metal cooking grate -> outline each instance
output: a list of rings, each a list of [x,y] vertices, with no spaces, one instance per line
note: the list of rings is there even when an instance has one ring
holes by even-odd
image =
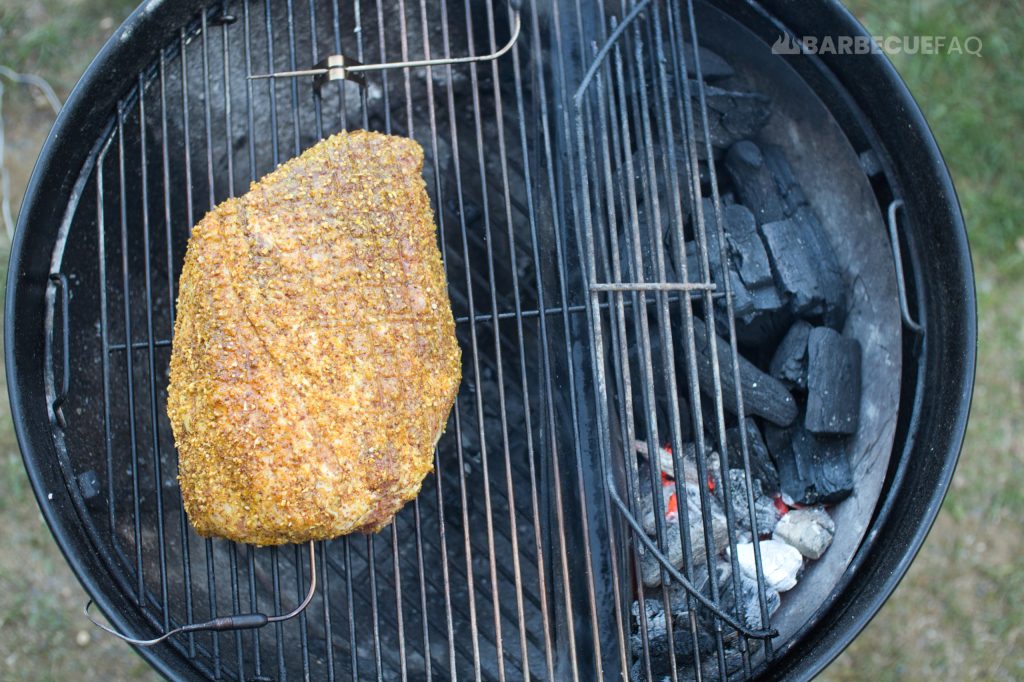
[[[657,466],[646,466],[649,481],[643,479],[630,445],[643,433],[648,444],[670,443],[673,479],[683,481],[684,430],[687,426],[697,453],[717,450],[722,471],[742,467],[745,479],[743,490],[733,490],[728,475],[721,480],[734,594],[741,592],[732,495],[746,495],[750,526],[755,527],[753,489],[746,429],[739,429],[741,461],[730,466],[722,374],[733,375],[737,420],[743,424],[744,411],[730,280],[713,281],[711,267],[720,260],[722,272],[729,272],[726,249],[710,246],[726,244],[715,163],[701,167],[698,160],[713,158],[706,92],[697,51],[698,36],[692,1],[682,6],[645,0],[621,8],[625,19],[600,28],[610,36],[595,53],[573,96],[572,122],[577,160],[573,201],[580,252],[586,265],[592,362],[599,396],[597,403],[608,504],[626,518],[632,552],[621,572],[632,570],[636,594],[644,594],[640,555],[647,551],[667,554],[667,533],[673,531],[666,517]],[[701,659],[699,590],[687,588],[689,655],[679,647],[678,656],[692,660],[692,670],[678,670],[673,618],[665,618],[667,661],[672,680],[686,673],[720,679],[741,669],[746,678],[752,674],[751,656],[763,644],[771,657],[771,631],[759,545],[753,542],[759,610],[754,628],[738,598],[731,613],[714,606],[720,603],[715,540],[710,513],[702,514],[703,542],[709,565],[696,568],[687,504],[680,504],[677,519],[685,556],[682,572],[662,560],[661,598],[667,615],[676,608],[667,586],[671,579],[695,582],[702,571],[707,574],[713,620],[714,660]],[[637,667],[648,680],[654,678],[647,609],[636,609],[642,647]],[[644,487],[653,492],[656,544],[649,540],[637,519],[643,517],[642,491]],[[698,378],[698,350],[709,355],[714,384],[710,399],[702,396]],[[689,215],[697,258],[687,263],[685,228]],[[696,459],[698,481],[711,481],[708,461],[699,455]],[[709,486],[698,485],[701,510],[709,509]],[[714,340],[723,325],[728,330],[726,347]],[[678,363],[674,345],[682,345],[684,362]],[[629,666],[624,645],[620,651],[624,670]],[[712,441],[705,436],[704,424],[711,425]],[[703,313],[703,322],[694,316],[695,305]],[[648,208],[641,218],[638,203]]]
[[[715,176],[700,181],[697,160],[703,152],[694,127],[707,124],[702,80],[684,78],[697,37],[692,6],[645,1],[614,6],[558,1],[524,6],[523,35],[508,56],[489,65],[370,74],[367,88],[329,83],[320,97],[306,80],[252,81],[248,75],[303,68],[334,52],[380,62],[491,52],[508,38],[511,12],[487,1],[252,2],[219,3],[200,15],[136,77],[82,171],[81,192],[54,252],[48,354],[57,370],[47,377],[58,456],[91,543],[108,568],[107,601],[128,612],[140,635],[228,613],[290,609],[304,596],[308,568],[302,548],[260,549],[198,538],[187,524],[176,483],[176,459],[165,406],[176,284],[190,228],[207,210],[331,132],[363,126],[420,140],[464,361],[464,383],[423,493],[382,534],[321,543],[317,568],[322,588],[301,618],[254,632],[189,634],[150,654],[200,677],[252,679],[612,678],[634,674],[633,640],[639,637],[641,675],[652,676],[646,617],[631,617],[641,553],[653,551],[628,523],[644,482],[623,446],[641,433],[680,452],[687,421],[677,396],[684,391],[699,448],[703,449],[702,414],[713,414],[713,443],[728,467],[721,385],[710,399],[699,395],[694,371],[652,348],[647,318],[656,319],[693,358],[701,337],[692,313],[699,306],[713,331],[714,297],[728,296],[728,284],[710,281],[707,230],[722,231]],[[764,632],[735,627],[747,614],[699,607],[690,599],[691,634],[697,651],[697,613],[710,614],[715,655],[693,654],[691,671],[671,660],[671,678],[755,672]],[[683,246],[682,200],[697,207],[709,192],[717,210],[695,221],[700,268],[675,280],[665,276],[666,243],[647,249],[635,221],[636,196],[669,202],[671,248]],[[735,371],[736,344],[729,311],[730,345],[712,353],[716,375]],[[642,155],[657,139],[678,141],[664,160]],[[670,175],[671,196],[657,197],[658,175]],[[610,171],[635,163],[623,183]],[[767,624],[763,581],[759,581],[762,622]]]

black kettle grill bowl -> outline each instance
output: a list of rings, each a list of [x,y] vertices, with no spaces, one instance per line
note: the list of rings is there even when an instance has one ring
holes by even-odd
[[[856,151],[871,151],[882,170],[871,181],[881,207],[898,198],[904,201],[899,234],[909,314],[924,331],[903,333],[901,391],[895,442],[883,490],[865,538],[838,584],[801,631],[756,672],[772,677],[809,677],[826,665],[857,635],[893,591],[924,540],[949,485],[964,436],[974,373],[976,328],[973,277],[965,231],[949,174],[917,105],[885,56],[820,54],[789,57],[787,61],[827,107]],[[72,337],[64,350],[51,329],[68,323],[68,308],[97,305],[72,277],[51,277],[54,245],[63,239],[85,194],[95,191],[84,168],[96,155],[98,142],[108,137],[117,102],[154,61],[154,48],[177,41],[207,3],[191,1],[144,6],[134,13],[96,59],[70,97],[43,150],[29,186],[12,248],[6,303],[6,359],[12,414],[26,466],[46,521],[79,579],[118,629],[133,632],[151,631],[155,624],[141,615],[130,586],[112,577],[109,566],[123,560],[85,531],[87,503],[82,494],[93,484],[68,458],[59,434],[63,410],[50,405],[46,395],[58,394],[69,373],[83,372],[70,361],[88,342]],[[866,36],[864,29],[837,3],[754,2],[722,0],[714,5],[769,44],[782,32],[800,36]],[[172,677],[208,676],[219,671],[198,667],[183,648],[141,650],[160,671]],[[234,660],[235,639],[228,635],[221,642],[225,660]],[[293,568],[274,580],[302,581]],[[435,606],[424,602],[419,612],[426,631],[426,614]],[[521,580],[536,581],[536,575],[524,564]],[[536,676],[545,676],[543,660],[530,667]],[[525,621],[542,617],[526,608]],[[560,653],[553,665],[562,673]],[[539,491],[542,507],[549,491]]]

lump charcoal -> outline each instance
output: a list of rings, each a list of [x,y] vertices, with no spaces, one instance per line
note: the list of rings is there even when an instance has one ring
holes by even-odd
[[[802,421],[787,430],[769,426],[766,430],[766,443],[775,460],[780,478],[780,489],[783,495],[798,504],[808,505],[837,503],[849,496],[853,489],[854,483],[848,457],[846,444],[842,439],[828,438],[819,438],[805,429]]]
[[[811,325],[805,321],[799,319],[790,328],[778,346],[774,355],[771,360],[769,370],[770,374],[791,389],[798,390],[807,390],[807,352],[808,338],[812,329]]]
[[[730,273],[730,283],[734,301],[734,314],[738,317],[751,317],[759,313],[778,309],[784,305],[776,290],[768,257],[757,231],[753,215],[743,205],[722,205],[721,216],[726,237],[725,252]],[[722,252],[723,248],[718,233],[713,201],[705,198],[702,203],[709,262],[713,281],[723,286]],[[698,272],[697,243],[687,242],[688,263],[693,272]]]
[[[772,260],[779,287],[789,296],[792,310],[797,316],[818,316],[826,314],[826,301],[835,298],[826,291],[828,277],[823,276],[821,261],[812,245],[812,239],[807,235],[803,226],[794,219],[787,218],[782,220],[761,224],[761,231]]]
[[[752,475],[762,483],[765,490],[769,492],[776,492],[779,487],[778,473],[759,429],[753,418],[747,417],[744,421],[747,436],[749,461]],[[741,437],[739,427],[731,427],[726,431],[729,448],[729,462],[734,467],[741,467],[743,463]]]
[[[645,599],[645,606],[646,626],[648,642],[648,649],[652,660],[658,660],[669,657],[671,653],[668,643],[668,615],[657,599]],[[642,656],[643,646],[642,636],[638,633],[634,647],[637,652]],[[636,616],[639,622],[640,615],[637,611]]]
[[[827,327],[811,329],[808,339],[808,367],[807,374],[808,394],[805,424],[807,430],[820,435],[849,435],[856,432],[860,407],[861,381],[861,354],[859,342],[855,339],[847,338]]]
[[[729,90],[705,84],[705,100],[708,118],[708,132],[712,146],[717,149],[728,149],[738,141],[752,137],[767,123],[771,114],[769,98],[759,93]],[[699,156],[706,157],[705,138],[702,119],[698,116],[695,121]],[[694,112],[699,111],[698,83],[694,80],[691,84],[691,97],[694,101]]]
[[[759,146],[749,140],[741,140],[731,147],[726,155],[725,164],[741,203],[747,206],[755,215],[760,223],[774,221],[793,216],[798,208],[808,204],[805,194],[796,180],[791,167],[782,149],[774,145]]]
[[[760,236],[752,213],[743,205],[730,205],[723,210],[732,271],[733,313],[744,330],[744,342],[752,341],[756,344],[757,340],[745,332],[768,326],[762,318],[784,307],[786,303],[780,296],[775,285],[768,256]]]
[[[652,637],[648,625],[648,640],[646,654],[640,629],[638,624],[631,637],[631,642],[633,661],[629,673],[631,682],[648,682],[652,680],[669,680],[674,672],[682,680],[692,679],[692,673],[686,673],[692,669],[695,653],[693,636],[689,627],[674,627],[673,632],[674,648],[669,647],[667,632],[659,638]],[[703,627],[697,627],[697,651],[702,657],[713,656],[716,644],[711,634],[713,630]],[[675,667],[673,668],[671,654],[674,649],[675,656]]]
[[[757,229],[756,222],[752,213],[744,205],[734,204],[725,207],[723,213],[726,235],[735,269],[741,280],[750,288],[771,287],[774,291],[774,283],[769,258]]]
[[[794,215],[798,208],[808,205],[806,196],[797,181],[783,149],[776,145],[765,145],[762,149],[765,166],[775,182],[776,189],[781,197],[787,217]]]
[[[673,623],[687,626],[689,613],[689,592],[679,583],[673,580],[666,586],[669,596],[669,608]],[[660,589],[651,589],[643,602],[643,607],[649,622],[665,612],[662,595]],[[690,581],[697,591],[707,596],[710,594],[708,568],[706,564],[695,568]],[[631,610],[632,616],[639,624],[640,612],[640,602],[633,601]],[[717,562],[721,567],[724,563],[727,567],[727,562]]]
[[[704,198],[701,203],[704,226],[703,235],[706,241],[708,260],[713,282],[717,283],[720,288],[724,288],[724,271],[722,266],[723,256],[728,260],[728,253],[722,253],[722,243],[719,238],[718,229],[713,200],[709,198]],[[694,218],[694,236],[697,241],[687,243],[688,263],[692,250],[694,262],[699,263],[698,257],[699,241],[699,231],[695,213]]]
[[[733,518],[739,529],[751,531],[749,508],[747,497],[746,474],[742,469],[729,469],[729,484],[730,502],[733,513]],[[773,499],[764,494],[760,480],[753,478],[754,512],[758,535],[771,535],[780,519],[780,514],[774,503]],[[724,491],[722,497],[724,506]]]
[[[755,215],[774,267],[774,272],[780,288],[793,296],[794,312],[798,315],[825,315],[827,324],[839,327],[845,312],[845,290],[838,261],[824,234],[823,228],[799,185],[781,148],[769,145],[762,149],[747,139],[734,144],[727,153],[725,164],[740,199]]]
[[[774,145],[766,145],[763,150],[765,163],[774,180],[785,208],[786,216],[792,218],[801,225],[803,234],[818,261],[820,276],[829,314],[842,314],[844,309],[845,289],[838,260],[827,239],[821,224],[796,180],[791,167],[782,149]],[[828,322],[836,326],[841,325],[842,320],[838,319]]]
[[[767,165],[761,149],[754,143],[748,140],[741,140],[733,145],[725,155],[725,166],[741,203],[751,211],[759,223],[771,222],[784,219],[788,214],[779,189]]]
[[[835,533],[835,523],[823,507],[790,510],[775,527],[774,537],[783,541],[797,549],[804,556],[811,559],[819,559],[829,547]]]
[[[795,586],[803,566],[803,558],[799,551],[782,541],[771,539],[759,541],[759,546],[763,575],[767,585],[778,592],[788,591]],[[757,577],[753,543],[741,543],[736,546],[737,560],[742,574],[755,581]]]
[[[835,329],[841,329],[846,316],[846,286],[843,280],[842,271],[835,253],[825,234],[824,229],[810,205],[803,205],[796,208],[792,218],[800,228],[801,235],[813,255],[817,268],[818,283],[824,304],[824,322]]]
[[[746,415],[755,415],[781,426],[787,426],[797,418],[798,410],[795,400],[785,387],[777,380],[760,370],[741,355],[737,355],[737,359]],[[706,335],[706,327],[703,321],[694,318],[695,337],[697,356],[697,371],[701,389],[709,396],[714,396],[714,376],[709,344]],[[737,414],[737,407],[733,369],[729,359],[731,355],[731,346],[717,335],[713,336],[717,343],[723,403],[726,410],[733,414]],[[677,347],[684,351],[685,346],[680,342]]]
[[[693,565],[701,565],[707,562],[700,492],[694,484],[684,484],[687,507],[687,515],[692,554]],[[719,551],[728,543],[728,529],[724,512],[715,498],[708,494],[708,507],[711,520],[712,536],[715,550]],[[678,520],[664,525],[667,546],[661,550],[675,568],[681,568],[684,563],[683,543]],[[641,575],[644,586],[657,587],[662,583],[662,573],[661,564],[650,551],[645,551],[641,559]]]

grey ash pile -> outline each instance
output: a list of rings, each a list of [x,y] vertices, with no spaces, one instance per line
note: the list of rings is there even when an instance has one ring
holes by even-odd
[[[719,243],[714,202],[703,198],[699,211],[686,204],[685,249],[678,249],[663,201],[660,221],[654,220],[654,207],[638,205],[640,245],[625,230],[618,249],[627,255],[641,251],[645,277],[650,281],[651,244],[664,243],[666,254],[686,253],[686,264],[667,256],[665,265],[667,281],[699,281],[702,275],[700,240],[704,238],[710,256],[709,275],[722,291],[727,280],[732,292],[731,309],[739,350],[738,375],[744,403],[744,420],[739,420],[729,338],[729,309],[725,296],[715,299],[713,341],[706,337],[710,311],[695,303],[696,373],[702,395],[702,423],[698,425],[686,384],[688,366],[681,314],[672,313],[673,356],[662,350],[663,334],[656,321],[648,321],[657,405],[650,405],[639,380],[632,384],[635,437],[636,477],[633,500],[640,505],[644,530],[695,588],[748,628],[757,629],[786,601],[783,593],[797,586],[803,567],[825,554],[837,529],[827,509],[848,497],[855,487],[846,444],[859,427],[861,351],[858,341],[843,334],[849,288],[819,220],[792,171],[784,149],[760,141],[758,134],[771,117],[771,102],[764,94],[746,91],[722,58],[703,50],[710,130],[697,130],[701,150],[707,134],[714,154],[700,153],[702,194],[709,196],[712,164],[718,178],[725,243]],[[669,677],[674,655],[680,676],[692,675],[698,657],[705,676],[719,677],[715,617],[666,572],[652,553],[638,546],[638,572],[643,594],[632,606],[634,679]],[[749,652],[762,645],[755,638],[746,642],[724,623],[722,637],[728,673],[739,669],[743,647]],[[728,457],[719,454],[711,342],[717,342]],[[670,357],[675,359],[680,415],[678,430],[669,429],[665,374]],[[651,153],[664,165],[664,150],[657,145],[637,152],[640,169]],[[643,350],[634,350],[629,362],[632,376],[643,376]],[[759,550],[764,586],[758,589],[754,542]],[[702,427],[706,451],[698,454],[694,430]],[[661,177],[651,195],[667,196],[670,189]],[[674,457],[668,442],[672,432],[684,449]],[[745,469],[741,441],[746,440],[749,477]],[[623,277],[638,276],[625,263]],[[651,234],[659,221],[664,234]],[[706,227],[701,238],[700,215]]]

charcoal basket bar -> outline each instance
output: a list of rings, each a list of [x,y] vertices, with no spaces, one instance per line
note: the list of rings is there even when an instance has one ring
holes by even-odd
[[[756,529],[752,443],[742,425],[748,409],[741,358],[725,215],[731,199],[716,178],[709,103],[717,92],[702,75],[705,20],[718,14],[757,30],[767,44],[782,24],[764,6],[736,0],[526,0],[191,0],[140,7],[105,49],[62,114],[28,194],[12,253],[7,305],[7,364],[18,439],[44,515],[87,590],[117,629],[141,637],[235,612],[288,612],[301,601],[315,569],[318,593],[301,617],[258,630],[189,633],[142,652],[164,675],[187,679],[575,680],[736,679],[816,668],[857,630],[836,625],[848,602],[837,592],[816,594],[803,630],[772,617],[759,543],[752,543],[757,596],[742,600],[736,525]],[[419,142],[463,360],[463,383],[421,494],[381,534],[322,542],[313,567],[299,547],[259,548],[197,537],[183,511],[165,395],[178,282],[190,229],[206,212],[330,134],[355,127],[408,136]],[[905,292],[896,311],[920,322],[927,343],[903,346],[903,394],[892,474],[851,568],[831,582],[850,592],[858,624],[888,595],[934,516],[958,449],[973,363],[943,377],[951,428],[934,429],[935,403],[921,397],[941,353],[971,354],[972,300],[940,306],[922,271],[970,279],[956,206],[923,220],[919,173],[908,175],[883,147],[873,114],[856,108],[840,80],[805,54],[792,63],[827,101],[856,151],[871,147],[886,170],[873,183],[880,205],[903,201]],[[368,64],[492,54],[521,32],[506,55],[488,62],[367,72],[365,84],[249,77],[302,69],[338,53]],[[659,471],[662,446],[670,450],[671,478],[684,481],[684,450],[693,448],[698,509],[710,510],[712,466],[741,474],[720,479],[727,541],[718,538],[711,514],[684,504],[668,518]],[[905,463],[923,441],[947,459],[909,470]],[[946,250],[923,245],[916,225],[937,225]],[[893,546],[892,523],[916,529],[914,546]],[[934,183],[948,187],[935,153],[918,166],[938,169]],[[873,596],[851,579],[856,569],[872,576]],[[765,3],[793,24],[805,21],[773,2]],[[647,601],[661,605],[662,626],[647,613]],[[828,7],[810,13],[847,26]],[[683,556],[668,560],[673,535]],[[647,583],[652,560],[660,580]]]
[[[695,294],[704,292],[706,314],[709,318],[706,328],[709,335],[714,333],[714,308],[710,296],[717,284],[709,280],[709,259],[722,259],[723,270],[727,271],[727,253],[710,253],[705,232],[713,217],[700,215],[701,193],[696,164],[697,150],[692,99],[689,90],[689,81],[685,81],[680,124],[685,126],[683,154],[694,163],[688,164],[689,176],[683,180],[689,185],[691,204],[698,208],[698,242],[703,282],[689,282],[684,258],[679,258],[683,265],[683,282],[670,282],[665,279],[664,251],[656,246],[651,247],[655,257],[656,282],[619,283],[621,276],[620,255],[617,248],[615,210],[608,208],[609,224],[603,227],[607,232],[594,238],[602,226],[599,197],[594,196],[595,210],[591,210],[591,176],[593,159],[603,159],[604,175],[610,204],[616,200],[615,194],[624,195],[623,202],[628,197],[628,209],[622,213],[628,217],[622,229],[631,231],[632,253],[622,254],[622,258],[632,261],[632,272],[643,276],[645,265],[641,251],[641,238],[636,204],[638,192],[634,182],[632,147],[628,138],[634,122],[628,119],[626,96],[621,93],[627,87],[622,65],[624,52],[628,55],[634,51],[614,43],[620,40],[626,42],[630,32],[637,43],[635,54],[643,54],[641,34],[633,23],[653,23],[655,39],[661,48],[661,27],[659,6],[648,7],[648,2],[639,2],[613,30],[606,45],[600,49],[574,96],[576,116],[575,127],[581,189],[582,219],[576,226],[582,234],[589,276],[590,304],[593,349],[592,362],[597,376],[598,406],[606,425],[609,421],[609,394],[605,369],[604,335],[600,305],[602,292],[614,292],[618,335],[624,337],[627,333],[623,323],[625,319],[621,292],[638,291],[655,291],[658,298],[658,319],[663,338],[661,345],[665,352],[665,364],[669,369],[667,393],[671,398],[673,417],[670,421],[674,459],[673,476],[681,481],[682,467],[678,453],[682,451],[678,430],[679,409],[675,405],[677,390],[671,349],[672,345],[670,328],[667,301],[664,292],[674,290],[691,291]],[[633,306],[639,314],[635,316],[645,358],[645,374],[640,377],[645,389],[644,403],[648,421],[647,433],[652,442],[659,443],[657,418],[654,410],[653,377],[651,359],[652,348],[649,333],[647,305]],[[607,135],[599,148],[595,143],[592,132],[595,128],[603,131],[617,127],[625,138],[622,143],[629,170],[626,192],[613,190]],[[708,340],[712,350],[712,365],[715,378],[715,402],[719,452],[727,453],[721,382],[718,378],[721,371],[717,354],[718,344]],[[645,95],[646,85],[642,59],[636,59],[638,82],[634,88],[640,92],[640,107],[633,106],[633,113],[639,112],[643,141],[648,149],[652,148],[651,127]],[[695,362],[691,361],[689,380],[698,452],[705,451],[701,422],[700,401],[696,394]],[[606,284],[597,282],[601,271],[608,272],[608,262],[604,257],[603,269],[599,267],[595,253],[595,242],[612,245],[612,274],[617,282]],[[633,456],[631,449],[618,442],[614,447],[607,438],[602,440],[606,467]],[[689,343],[684,340],[690,359],[696,356],[690,296],[683,296],[681,300]],[[603,88],[620,92],[621,121],[607,121]],[[715,633],[717,652],[717,677],[722,678],[734,672],[727,667],[720,622],[716,622]],[[673,242],[680,248],[684,240],[683,221],[677,190],[672,213]],[[628,355],[622,352],[617,364],[622,372],[618,385],[624,397],[632,394]],[[739,569],[737,563],[731,508],[726,504],[734,586],[738,594]],[[684,537],[687,574],[693,575],[687,513],[685,509],[678,517],[680,532]],[[654,494],[655,517],[659,549],[666,550],[665,531],[662,527],[665,512],[658,494]],[[710,557],[709,573],[714,576],[717,550],[713,545],[709,517],[703,518],[706,557]],[[770,638],[770,621],[764,605],[765,584],[758,555],[756,566],[763,622],[767,626],[761,637]],[[669,660],[673,679],[678,675],[671,622],[668,621]],[[627,401],[621,414],[626,426],[626,443],[633,442],[632,410]],[[657,186],[655,165],[651,164],[640,172],[647,190]],[[707,113],[704,107],[703,81],[697,79],[699,114],[707,131]],[[729,372],[738,367],[735,334],[733,330],[730,357],[723,363]],[[651,192],[648,196],[656,206],[651,212],[654,218],[653,234],[661,234],[660,213],[657,208],[657,193]],[[744,672],[749,676],[751,669],[747,640],[743,638],[740,647]],[[670,131],[667,139],[675,139],[671,132],[673,118],[666,101],[663,117],[659,123]],[[666,588],[667,574],[661,591],[666,612],[672,612]],[[743,419],[741,385],[736,380],[737,402],[740,406],[739,420]],[[697,457],[700,480],[707,480],[703,458]],[[746,442],[742,442],[747,481],[750,476]],[[648,675],[650,670],[648,647],[645,640],[643,656]],[[692,9],[688,14],[694,45],[696,38]],[[665,71],[663,66],[658,72],[661,87],[664,94]],[[712,601],[718,601],[716,581],[711,581]],[[702,508],[707,509],[707,491],[701,486]],[[678,188],[679,178],[675,177],[675,165],[671,164],[673,188]],[[630,478],[630,497],[636,499],[635,479]],[[641,628],[647,632],[646,613],[641,609]],[[719,204],[716,185],[712,182],[717,217]],[[742,619],[746,614],[738,612],[741,607],[737,599],[735,618]],[[700,657],[696,655],[694,675],[702,665]],[[677,61],[685,71],[686,55]],[[730,491],[726,480],[724,494],[728,502]],[[652,489],[657,487],[652,466]],[[647,10],[647,16],[641,20],[641,10]],[[615,488],[613,477],[609,477],[609,485]],[[717,218],[717,227],[721,232],[721,219]],[[619,507],[624,514],[632,514],[629,510]],[[728,470],[728,460],[724,458],[723,466]],[[639,546],[641,537],[635,537],[634,542]],[[595,102],[598,112],[594,123]],[[612,109],[616,98],[611,95]],[[753,514],[752,502],[747,508]],[[724,245],[724,237],[716,242]],[[728,279],[724,283],[728,295]],[[753,527],[755,521],[752,515],[750,521]],[[711,152],[708,139],[708,157]],[[635,96],[631,104],[637,105]]]

